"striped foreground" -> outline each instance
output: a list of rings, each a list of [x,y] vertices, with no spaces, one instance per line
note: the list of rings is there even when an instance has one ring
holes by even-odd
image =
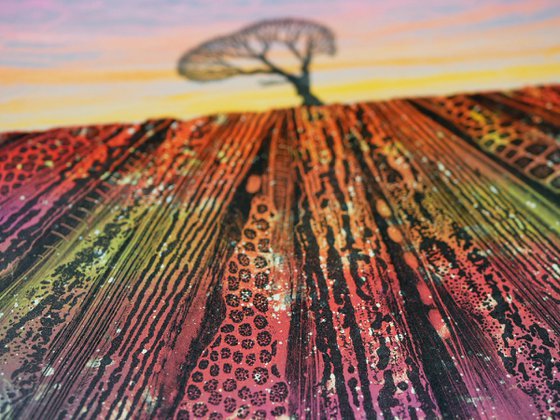
[[[0,136],[0,417],[28,419],[89,418],[360,418],[553,418],[560,412],[560,208],[560,87],[550,86],[520,91],[318,107],[204,117],[188,121],[160,120],[143,123],[69,128],[30,133],[7,133]]]

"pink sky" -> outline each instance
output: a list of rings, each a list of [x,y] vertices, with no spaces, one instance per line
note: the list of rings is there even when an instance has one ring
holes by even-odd
[[[184,49],[207,38],[262,18],[292,16],[312,18],[329,24],[337,33],[341,44],[362,46],[401,38],[438,39],[463,33],[476,41],[478,34],[493,28],[504,29],[513,26],[539,22],[546,18],[560,17],[560,3],[555,0],[508,1],[500,0],[427,0],[423,1],[409,0],[376,1],[370,0],[316,0],[308,1],[292,0],[274,1],[268,0],[198,1],[158,0],[154,1],[110,0],[27,0],[13,1],[1,0],[0,29],[0,66],[29,67],[52,67],[78,63],[99,66],[131,64],[160,65],[153,61],[153,52],[173,50],[176,56]],[[550,42],[558,40],[559,31],[549,34]],[[141,60],[128,61],[144,52],[148,53]]]
[[[329,101],[348,101],[398,96],[508,87],[560,81],[556,69],[560,62],[560,2],[556,0],[343,0],[133,0],[0,0],[0,129],[6,128],[127,119],[139,119],[157,115],[187,116],[230,109],[260,109],[297,104],[290,89],[272,88],[265,92],[256,80],[237,79],[203,86],[179,78],[174,72],[177,60],[184,51],[208,38],[230,32],[259,19],[290,16],[314,19],[331,27],[337,35],[338,53],[336,57],[317,61],[313,74],[319,94]]]

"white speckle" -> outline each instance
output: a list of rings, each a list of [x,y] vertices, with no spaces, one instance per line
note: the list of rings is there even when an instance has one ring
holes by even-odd
[[[525,204],[530,208],[532,209],[536,209],[537,205],[533,202],[532,201],[528,201]]]
[[[52,376],[54,373],[54,368],[50,367],[52,366],[48,366],[44,368],[42,374],[43,372],[43,376]]]

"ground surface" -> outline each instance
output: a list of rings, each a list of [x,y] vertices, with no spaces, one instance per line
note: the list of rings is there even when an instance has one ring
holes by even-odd
[[[521,418],[554,416],[560,406],[560,300],[559,179],[560,90],[555,86],[514,92],[277,111],[264,114],[222,115],[186,121],[159,120],[140,124],[59,129],[38,133],[11,133],[0,136],[0,412],[2,418],[256,418],[278,416],[358,418],[370,417]]]

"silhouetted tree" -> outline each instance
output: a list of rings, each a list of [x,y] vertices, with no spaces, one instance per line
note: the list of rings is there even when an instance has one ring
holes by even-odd
[[[237,32],[210,40],[186,52],[181,58],[178,64],[178,73],[189,79],[197,81],[215,81],[239,75],[269,74],[281,76],[295,87],[297,94],[302,97],[304,105],[319,105],[323,103],[310,91],[310,66],[314,57],[320,54],[334,55],[336,49],[333,31],[324,26],[310,21],[299,19],[276,19],[263,21],[244,28]],[[270,57],[272,49],[283,45],[296,59],[298,69],[295,72],[282,67]]]

